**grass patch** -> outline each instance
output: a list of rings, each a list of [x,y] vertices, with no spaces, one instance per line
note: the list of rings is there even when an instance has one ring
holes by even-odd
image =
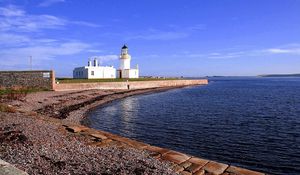
[[[57,78],[56,80],[60,83],[87,83],[104,82],[118,82],[135,81],[151,81],[168,80],[176,80],[180,78],[141,78],[125,79],[81,79],[65,78]]]

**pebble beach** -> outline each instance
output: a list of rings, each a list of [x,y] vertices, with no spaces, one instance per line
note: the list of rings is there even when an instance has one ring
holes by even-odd
[[[16,110],[15,112],[0,112],[0,159],[10,163],[29,174],[129,174],[175,174],[171,168],[171,164],[152,158],[147,152],[129,147],[120,147],[116,145],[97,147],[88,144],[88,139],[83,136],[74,136],[65,131],[62,125],[66,123],[79,123],[89,109],[115,99],[131,95],[156,91],[167,90],[165,89],[126,91],[114,91],[92,90],[87,91],[55,92],[51,91],[32,93],[21,99],[3,102]],[[83,103],[85,104],[73,110],[66,110],[71,106]]]

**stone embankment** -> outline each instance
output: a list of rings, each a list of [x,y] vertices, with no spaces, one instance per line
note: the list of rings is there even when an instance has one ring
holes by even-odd
[[[116,174],[171,174],[194,175],[209,175],[213,174],[232,175],[263,175],[263,173],[253,171],[196,157],[164,148],[154,146],[119,136],[106,132],[93,129],[79,124],[84,115],[87,110],[110,101],[132,95],[161,91],[173,88],[182,87],[182,83],[178,86],[173,86],[156,88],[125,90],[101,90],[97,89],[91,90],[47,92],[41,92],[30,94],[24,99],[8,102],[5,103],[16,109],[16,113],[0,113],[0,138],[3,142],[0,145],[0,158],[31,174],[38,174],[42,172],[45,174],[54,174],[58,172],[61,174],[68,174],[72,172],[79,174],[97,173]]]
[[[168,87],[185,86],[200,85],[204,85],[208,84],[208,80],[206,79],[200,79],[198,80],[167,80],[147,81],[139,81],[119,82],[109,82],[89,83],[70,83],[56,84],[54,88],[55,91],[59,91],[78,90],[99,89],[123,90],[126,89],[140,89],[153,88]]]
[[[175,151],[164,148],[154,146],[123,137],[106,132],[93,129],[80,125],[63,125],[68,132],[83,136],[90,138],[90,142],[87,144],[99,147],[103,147],[111,145],[116,145],[121,148],[124,147],[129,146],[139,150],[141,150],[149,152],[149,155],[163,162],[169,163],[174,172],[178,173],[182,175],[206,175],[210,174],[217,175],[265,175],[262,173],[225,164],[217,162],[196,157]]]

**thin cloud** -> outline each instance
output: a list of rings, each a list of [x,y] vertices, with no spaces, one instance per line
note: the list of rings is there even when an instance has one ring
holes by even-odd
[[[73,21],[65,19],[51,15],[44,14],[42,15],[34,15],[28,14],[22,9],[15,6],[9,6],[5,7],[1,7],[0,10],[0,31],[26,32],[28,32],[39,31],[45,29],[63,29],[68,25],[77,25],[91,27],[100,27],[100,25],[84,21]]]
[[[54,43],[50,45],[43,45],[41,46],[37,45],[25,47],[16,48],[12,48],[3,50],[0,50],[0,60],[7,60],[5,61],[0,61],[0,65],[22,65],[27,63],[27,57],[32,56],[37,64],[45,60],[51,60],[55,58],[57,56],[68,55],[72,55],[77,54],[84,51],[86,49],[90,48],[91,46],[85,43],[79,42],[64,42],[66,43],[57,44],[59,43]]]
[[[28,60],[29,56],[33,56],[34,64],[42,64],[46,60],[53,60],[60,56],[67,56],[81,53],[85,53],[89,50],[95,50],[92,46],[92,44],[88,44],[80,41],[75,41],[38,37],[43,35],[46,29],[63,29],[71,25],[78,25],[92,27],[99,26],[88,22],[80,21],[72,21],[50,15],[36,15],[28,14],[21,8],[14,6],[8,6],[6,7],[0,7],[0,61],[0,67],[10,67],[19,68],[28,64]],[[38,30],[39,35],[31,35]]]
[[[37,6],[43,7],[47,7],[57,3],[61,3],[66,1],[64,0],[46,0],[42,2]]]
[[[92,56],[88,59],[97,59],[99,62],[101,64],[114,61],[118,59],[120,57],[117,55],[95,55],[97,56]]]
[[[273,54],[293,54],[300,55],[300,47],[298,48],[284,48],[286,49],[282,48],[277,48],[267,49],[266,52]]]
[[[206,29],[206,25],[202,24],[198,24],[191,26],[187,27],[183,27],[175,25],[170,24],[166,26],[168,26],[169,30],[159,30],[151,28],[147,29],[149,30],[139,32],[135,32],[138,34],[131,34],[129,35],[124,39],[129,40],[141,39],[144,40],[172,40],[181,39],[189,37],[200,30],[202,30]]]
[[[81,26],[94,27],[101,27],[101,25],[96,24],[84,21],[69,21],[70,24],[81,25]]]
[[[19,16],[24,16],[25,12],[24,10],[20,9],[15,6],[11,5],[10,5],[6,7],[0,7],[0,16],[12,17]]]
[[[154,32],[150,32],[146,34],[143,34],[133,35],[126,38],[128,40],[140,39],[149,40],[169,40],[180,39],[188,37],[189,35],[188,33],[180,32],[169,32],[158,31]]]

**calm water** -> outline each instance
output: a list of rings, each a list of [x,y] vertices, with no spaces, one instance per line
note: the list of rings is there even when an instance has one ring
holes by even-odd
[[[300,174],[300,78],[257,78],[237,79],[212,79],[208,86],[192,87],[167,91],[159,93],[129,97],[106,105],[91,112],[86,121],[89,126],[146,142],[155,145],[180,151],[204,158],[232,164],[273,174],[288,174],[293,175]]]

